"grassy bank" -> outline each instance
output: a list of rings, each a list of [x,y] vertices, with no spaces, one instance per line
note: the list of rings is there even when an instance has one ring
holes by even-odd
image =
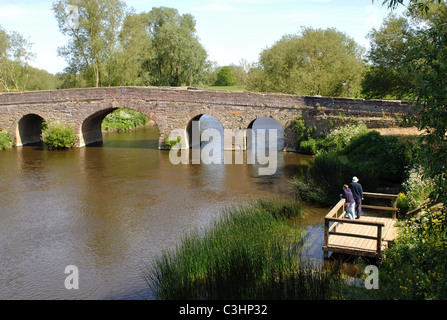
[[[303,210],[300,204],[295,202],[260,200],[252,204],[242,207],[226,209],[219,220],[208,230],[194,232],[183,237],[174,250],[166,251],[147,266],[144,273],[148,283],[158,299],[329,299],[338,297],[340,288],[338,274],[310,268],[304,263],[300,263],[300,250],[303,244],[303,235],[293,220],[303,215]]]
[[[149,123],[150,119],[149,117],[137,111],[129,109],[123,108],[115,110],[106,116],[103,121],[101,127],[102,131],[116,132],[127,131],[146,126]]]

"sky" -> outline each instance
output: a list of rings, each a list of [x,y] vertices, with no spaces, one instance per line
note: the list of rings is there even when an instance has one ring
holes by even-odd
[[[272,46],[286,34],[297,34],[303,27],[324,28],[334,28],[345,33],[366,49],[369,49],[369,40],[365,37],[374,28],[379,28],[383,20],[390,12],[386,7],[382,5],[382,0],[315,0],[149,0],[124,0],[128,7],[134,8],[137,13],[150,11],[154,7],[168,7],[177,9],[180,14],[190,13],[196,19],[196,33],[201,43],[208,52],[208,58],[220,66],[233,64],[239,65],[242,59],[250,63],[257,62],[262,50]],[[57,48],[67,44],[67,39],[59,31],[57,22],[51,9],[53,1],[37,0],[0,0],[0,26],[9,32],[16,31],[33,43],[32,50],[36,57],[29,63],[34,67],[46,70],[51,73],[62,72],[66,65],[65,60],[57,55]],[[397,15],[403,11],[402,7],[396,11]]]

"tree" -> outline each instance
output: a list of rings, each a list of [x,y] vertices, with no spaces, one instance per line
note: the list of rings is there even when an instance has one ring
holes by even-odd
[[[229,86],[233,85],[235,81],[235,77],[232,70],[229,66],[223,66],[217,74],[217,78],[216,85],[219,86]]]
[[[371,65],[367,70],[362,81],[362,93],[368,98],[401,98],[406,96],[408,91],[410,77],[408,67],[407,69],[409,53],[417,40],[416,30],[410,24],[408,19],[390,14],[384,21],[379,30],[373,29],[368,35],[371,45],[367,58]]]
[[[69,64],[67,71],[70,73],[82,73],[87,78],[91,85],[97,86],[104,85],[111,85],[115,73],[119,72],[118,63],[115,55],[118,45],[118,37],[126,6],[125,3],[119,0],[99,0],[95,1],[85,0],[60,0],[53,4],[53,10],[59,26],[60,32],[70,38],[66,46],[59,48],[59,55],[64,56]]]
[[[364,67],[362,59],[363,49],[352,39],[345,34],[332,28],[324,29],[303,28],[298,35],[286,35],[272,46],[261,53],[257,68],[250,70],[249,88],[252,90],[281,92],[308,95],[340,96],[344,94],[343,83],[350,82],[351,91],[354,95],[359,92],[361,75]]]
[[[195,34],[195,21],[192,15],[188,14],[180,15],[176,9],[162,7],[157,8],[153,8],[150,12],[141,14],[145,22],[145,30],[147,30],[152,51],[151,55],[143,62],[143,69],[144,75],[152,85],[167,85],[171,86],[190,85],[200,83],[204,77],[204,72],[208,65],[206,52]]]
[[[427,28],[418,31],[418,41],[411,52],[411,61],[409,65],[412,85],[410,104],[413,108],[413,113],[405,120],[408,124],[416,126],[425,133],[422,137],[425,143],[421,145],[424,149],[423,156],[419,159],[425,167],[427,175],[435,181],[434,190],[430,197],[433,202],[447,202],[447,174],[445,170],[445,161],[447,157],[447,77],[447,25],[444,19],[432,19]],[[409,4],[413,14],[418,15],[429,14],[432,5],[446,6],[445,2],[438,0],[432,0],[422,1],[410,0]],[[403,0],[386,0],[385,3],[392,7],[403,3]]]
[[[33,57],[33,53],[31,51],[31,43],[18,33],[16,32],[8,32],[0,26],[0,85],[2,89],[9,92],[11,85],[17,92],[25,89],[27,80],[29,75],[29,67],[28,62]]]

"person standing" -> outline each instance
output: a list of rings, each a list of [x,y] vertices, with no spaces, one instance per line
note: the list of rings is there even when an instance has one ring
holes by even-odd
[[[349,187],[353,195],[355,201],[356,207],[356,218],[360,218],[362,214],[362,208],[363,194],[363,190],[362,186],[359,182],[359,180],[355,175],[352,179],[352,181],[349,185]]]
[[[347,214],[349,219],[354,220],[355,218],[355,201],[352,193],[348,185],[345,184],[343,187],[343,192],[340,196],[345,199],[346,199],[345,205],[346,211]]]

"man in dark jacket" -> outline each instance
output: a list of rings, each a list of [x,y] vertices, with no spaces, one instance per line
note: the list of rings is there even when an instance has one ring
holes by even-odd
[[[363,199],[363,190],[358,178],[354,176],[352,179],[352,181],[349,186],[352,192],[355,201],[356,207],[356,216],[358,220],[362,214],[362,209],[361,207]]]

